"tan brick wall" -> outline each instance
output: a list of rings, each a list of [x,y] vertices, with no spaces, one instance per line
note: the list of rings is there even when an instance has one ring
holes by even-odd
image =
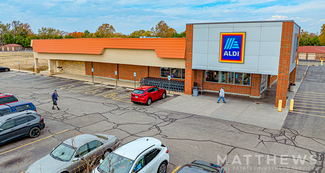
[[[58,66],[63,68],[62,72],[68,74],[85,75],[85,62],[81,61],[65,61],[60,60],[56,61],[54,59],[53,64],[54,62],[54,68],[57,68],[53,70],[57,71],[58,70],[57,67],[56,62],[58,62]]]

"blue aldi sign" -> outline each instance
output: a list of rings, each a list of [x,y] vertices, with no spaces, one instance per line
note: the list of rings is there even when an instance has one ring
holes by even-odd
[[[244,61],[245,41],[245,39],[246,33],[244,32],[240,33],[221,33],[220,38],[220,47],[219,62],[236,63],[243,63]]]

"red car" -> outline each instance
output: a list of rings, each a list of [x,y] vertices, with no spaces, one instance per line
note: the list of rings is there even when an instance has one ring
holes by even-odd
[[[19,100],[12,94],[4,93],[0,93],[0,105],[3,105],[7,103],[17,102]]]
[[[135,103],[140,103],[144,104],[151,105],[152,102],[161,98],[163,99],[166,98],[166,90],[164,89],[158,88],[154,86],[142,86],[137,88],[132,92],[131,97],[131,101]]]

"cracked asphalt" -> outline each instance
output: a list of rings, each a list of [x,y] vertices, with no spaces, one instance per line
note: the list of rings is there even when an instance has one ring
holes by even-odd
[[[323,172],[325,144],[325,135],[319,134],[311,134],[291,126],[286,126],[279,131],[222,120],[214,118],[179,112],[175,112],[165,109],[157,109],[158,105],[173,99],[172,97],[157,101],[150,106],[134,104],[130,102],[130,91],[125,88],[116,88],[99,84],[91,84],[80,81],[14,72],[0,73],[0,91],[13,94],[20,100],[32,101],[36,105],[38,113],[45,118],[46,127],[37,139],[26,138],[9,143],[0,147],[0,173],[23,172],[34,162],[47,154],[61,142],[79,133],[108,133],[116,136],[125,143],[140,137],[151,136],[159,139],[170,149],[170,162],[168,166],[168,173],[172,172],[177,166],[185,164],[197,159],[215,163],[225,167],[226,172]],[[51,110],[52,103],[50,97],[55,88],[60,96],[58,103],[61,110]],[[291,123],[300,119],[290,119]],[[38,138],[43,140],[35,142]],[[67,129],[69,131],[61,132]]]

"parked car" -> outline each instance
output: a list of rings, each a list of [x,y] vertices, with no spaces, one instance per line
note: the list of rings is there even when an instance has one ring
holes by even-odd
[[[5,93],[0,93],[0,105],[7,104],[5,103],[17,102],[18,100],[13,94]]]
[[[103,158],[106,152],[110,152],[115,149],[118,145],[118,141],[116,137],[112,135],[100,134],[93,134],[95,135],[87,134],[82,134],[66,140],[53,149],[51,153],[40,159],[31,165],[29,167],[26,173],[34,173],[38,172],[47,173],[69,173],[82,172],[82,170],[86,168],[87,164],[89,165],[90,160],[95,159],[99,162],[99,160]]]
[[[212,163],[205,162],[205,161],[196,160],[189,164],[187,164],[179,168],[177,168],[172,172],[177,173],[209,173],[207,172],[216,173],[226,173],[226,171],[224,169],[217,165]]]
[[[111,153],[103,160],[101,160],[101,164],[92,172],[95,173],[111,173],[113,169],[115,173],[129,173],[133,172],[140,173],[166,173],[168,162],[169,164],[169,150],[157,139],[150,137],[144,137],[130,142],[118,148]]]
[[[139,103],[144,104],[151,105],[152,102],[161,98],[163,99],[166,98],[166,90],[161,88],[158,88],[154,86],[142,86],[137,88],[132,92],[131,97],[131,101],[135,103]]]
[[[33,103],[25,101],[19,101],[17,102],[13,102],[8,104],[0,105],[0,116],[1,116],[14,112],[19,112],[27,110],[32,110],[36,112],[37,112],[35,105]]]
[[[41,131],[45,126],[44,119],[34,111],[24,111],[22,112],[18,112],[6,115],[7,116],[1,116],[0,119],[0,145],[15,139],[23,137],[28,136],[32,138],[35,138],[39,136]]]
[[[6,72],[10,71],[10,68],[8,67],[1,67],[0,65],[0,72]]]

